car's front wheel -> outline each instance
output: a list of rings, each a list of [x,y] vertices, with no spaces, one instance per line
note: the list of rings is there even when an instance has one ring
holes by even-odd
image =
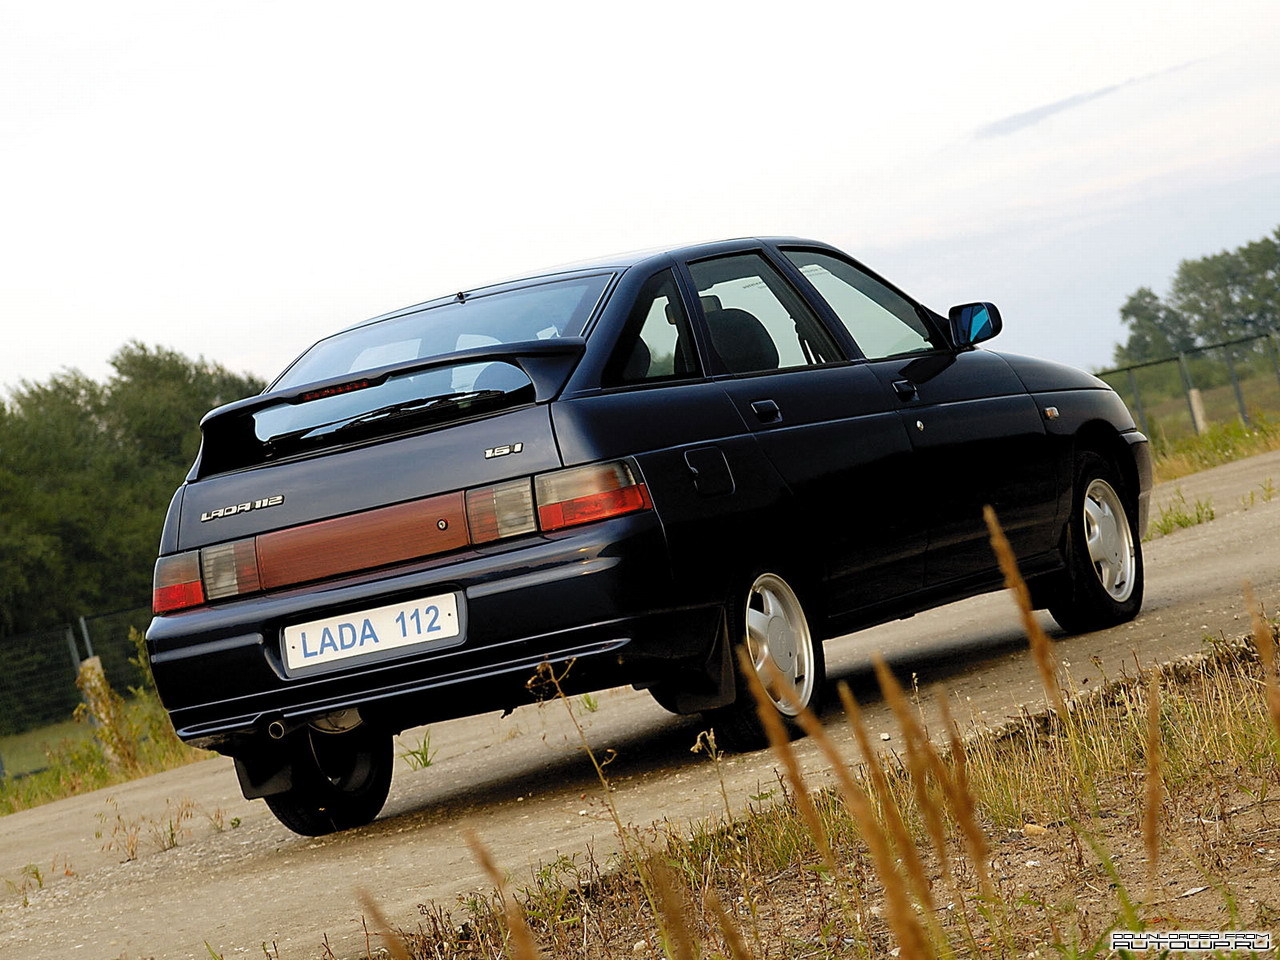
[[[328,733],[307,726],[291,735],[290,749],[293,784],[289,790],[264,797],[269,809],[288,829],[305,836],[320,836],[370,823],[382,809],[389,791],[393,764],[392,736],[362,725],[346,732]]]
[[[814,637],[799,596],[783,577],[770,571],[756,575],[730,612],[729,635],[735,646],[742,645],[748,653],[751,671],[765,683],[775,671],[795,692],[798,704],[770,690],[768,707],[778,715],[791,736],[799,735],[799,727],[795,720],[800,707],[817,711],[825,677],[825,660],[821,641]],[[732,703],[707,714],[721,744],[739,750],[759,749],[768,742],[748,680],[736,655],[733,659],[735,698]]]
[[[1141,608],[1144,583],[1141,544],[1124,496],[1125,489],[1112,466],[1098,454],[1087,450],[1078,459],[1072,509],[1067,531],[1067,568],[1047,606],[1051,615],[1070,634],[1106,628],[1133,619]]]

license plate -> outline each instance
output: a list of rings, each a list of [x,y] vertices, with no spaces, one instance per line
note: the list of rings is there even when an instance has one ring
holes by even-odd
[[[411,647],[417,649],[451,645],[460,636],[456,595],[444,594],[285,627],[284,649],[287,666],[292,670],[316,666],[350,658],[375,657],[380,653]]]

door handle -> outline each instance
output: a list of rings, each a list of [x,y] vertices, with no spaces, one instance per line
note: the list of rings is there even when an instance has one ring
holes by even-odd
[[[892,385],[899,399],[905,401],[913,399],[917,396],[917,387],[912,381],[903,379],[894,381]]]
[[[779,406],[773,399],[765,399],[751,402],[751,409],[762,423],[779,422],[782,418]]]

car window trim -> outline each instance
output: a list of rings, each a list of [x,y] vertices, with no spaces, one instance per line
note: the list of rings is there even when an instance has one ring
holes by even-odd
[[[698,366],[697,373],[654,378],[624,383],[605,383],[604,379],[613,361],[617,351],[629,334],[628,323],[624,322],[600,369],[599,392],[610,393],[642,387],[663,386],[708,381],[708,377],[704,355],[698,340],[689,306],[687,291],[682,282],[681,274],[673,261],[655,268],[637,284],[637,295],[628,308],[626,317],[629,321],[638,301],[638,296],[653,279],[664,273],[671,274],[679,303],[684,312],[690,334],[693,339],[694,359]]]
[[[777,246],[777,255],[798,283],[803,285],[814,306],[821,305],[823,316],[836,325],[856,351],[858,358],[870,362],[906,357],[913,357],[955,352],[949,338],[936,322],[934,313],[913,297],[874,271],[866,267],[854,258],[830,248],[801,244],[787,244]],[[787,251],[818,253],[841,261],[873,279],[901,297],[915,309],[917,315],[932,335],[931,340],[944,344],[941,348],[933,345],[930,350],[921,352],[910,351],[874,359],[868,358],[863,350],[834,309],[802,272],[786,255]]]
[[[858,358],[849,356],[850,351],[845,341],[852,342],[845,330],[844,340],[832,334],[829,324],[817,310],[802,290],[798,288],[786,271],[780,269],[768,245],[758,244],[690,260],[682,259],[677,262],[678,275],[686,288],[686,300],[693,301],[685,307],[695,328],[695,336],[705,360],[704,365],[708,377],[713,380],[734,379],[840,366]],[[827,334],[836,350],[844,356],[837,360],[769,370],[735,373],[727,369],[722,359],[712,345],[696,283],[689,268],[693,264],[739,256],[756,253],[778,273],[784,283],[788,285],[803,305],[810,310],[822,331]]]

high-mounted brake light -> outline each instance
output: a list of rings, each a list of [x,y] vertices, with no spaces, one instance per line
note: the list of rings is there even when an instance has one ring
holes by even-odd
[[[158,558],[155,568],[153,584],[153,613],[160,614],[199,605],[205,600],[200,568],[200,555],[197,550],[186,553]]]
[[[316,391],[309,391],[300,395],[295,402],[307,402],[332,396],[351,392],[367,388],[373,385],[373,382],[367,379],[362,379],[338,385],[324,388]]]
[[[544,532],[609,518],[651,508],[652,504],[646,485],[636,480],[627,462],[620,461],[568,469],[539,476],[535,480],[539,524]]]

